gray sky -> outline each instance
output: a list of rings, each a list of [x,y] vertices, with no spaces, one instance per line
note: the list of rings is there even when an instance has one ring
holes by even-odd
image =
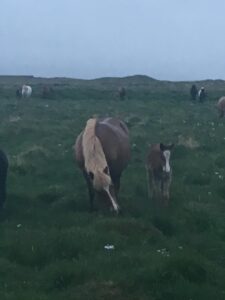
[[[225,0],[0,0],[0,74],[16,75],[25,74],[46,77],[65,76],[85,79],[109,76],[124,76],[138,74],[147,75],[158,79],[177,80],[197,80],[209,78],[218,78],[225,79]]]

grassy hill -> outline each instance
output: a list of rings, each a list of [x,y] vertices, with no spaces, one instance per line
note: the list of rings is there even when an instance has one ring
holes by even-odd
[[[204,85],[208,93],[208,98],[204,104],[190,102],[189,92],[192,82],[169,82],[156,80],[145,76],[134,76],[122,78],[104,78],[92,80],[81,80],[61,78],[46,78],[0,76],[0,145],[8,154],[10,162],[7,205],[0,222],[0,300],[45,300],[49,299],[88,300],[114,299],[121,300],[172,300],[225,299],[224,281],[225,277],[225,164],[224,155],[225,141],[224,120],[218,119],[214,103],[218,97],[225,94],[225,82],[220,80],[208,80],[196,83],[199,87]],[[72,149],[75,139],[91,115],[106,116],[116,116],[125,120],[130,130],[132,149],[132,159],[122,178],[119,202],[124,212],[117,217],[96,202],[97,211],[91,214],[89,208],[87,189],[81,173],[74,162]],[[173,171],[170,207],[166,210],[155,213],[147,194],[144,163],[149,143],[160,142],[172,142],[176,144],[171,160]],[[16,87],[24,83],[31,84],[34,91],[33,98],[18,100],[15,96]],[[54,95],[49,99],[40,98],[43,85],[54,87]],[[127,88],[127,98],[123,101],[119,101],[116,90],[120,84]],[[103,248],[107,244],[113,244],[115,249],[110,251]]]

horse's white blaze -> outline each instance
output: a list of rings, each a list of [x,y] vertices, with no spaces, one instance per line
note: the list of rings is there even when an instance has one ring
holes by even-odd
[[[112,205],[115,211],[118,212],[119,211],[119,207],[115,200],[113,198],[109,190],[109,186],[105,187],[104,189],[107,193],[112,203]]]
[[[165,158],[166,162],[165,166],[163,166],[163,171],[167,172],[168,173],[169,173],[171,169],[170,166],[169,162],[170,160],[170,152],[169,150],[165,150],[163,153],[163,154]]]

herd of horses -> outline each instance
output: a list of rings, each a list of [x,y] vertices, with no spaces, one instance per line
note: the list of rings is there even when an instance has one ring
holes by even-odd
[[[25,85],[21,86],[23,87],[17,89],[16,92],[16,96],[20,98],[21,97],[27,98],[31,97],[32,91],[32,90],[31,86]]]
[[[193,100],[197,100],[198,98],[199,102],[203,102],[205,100],[206,96],[205,88],[203,87],[202,87],[198,90],[195,84],[193,84],[190,90],[191,99]]]
[[[194,83],[191,87],[190,92],[191,99],[195,101],[196,100],[198,99],[199,102],[204,102],[205,99],[207,95],[204,87],[202,87],[198,90],[195,84]],[[219,117],[224,117],[225,113],[225,97],[223,96],[224,97],[220,97],[216,105],[217,109],[218,109]]]
[[[100,119],[92,118],[88,120],[84,129],[77,137],[74,147],[74,153],[75,159],[79,167],[82,171],[88,187],[90,204],[90,209],[93,210],[93,202],[96,193],[105,200],[114,211],[118,213],[120,209],[118,203],[118,195],[120,187],[120,180],[123,172],[127,166],[130,159],[131,151],[129,134],[129,130],[124,122],[117,118],[108,117]],[[146,166],[148,182],[148,190],[150,190],[152,198],[158,200],[161,205],[168,205],[172,171],[170,165],[170,152],[174,145],[165,145],[161,143],[151,146],[147,155]],[[8,165],[8,160],[6,154],[0,150],[0,211],[3,209],[6,198],[6,184]]]
[[[22,86],[16,89],[16,97],[19,98],[27,98],[31,97],[32,93],[32,87],[28,85],[22,85]],[[54,94],[54,89],[50,86],[45,85],[42,89],[41,96],[43,98],[48,98],[53,96]],[[120,100],[124,100],[126,97],[126,91],[125,87],[122,86],[118,88],[117,92],[117,96],[118,96]]]
[[[90,204],[90,209],[93,210],[94,199],[96,194],[105,200],[115,212],[119,213],[118,197],[121,175],[129,163],[131,152],[129,131],[125,123],[121,119],[110,117],[105,118],[92,118],[88,120],[83,130],[77,137],[74,147],[74,153],[75,159],[79,167],[82,171],[88,187]],[[169,205],[170,191],[170,187],[172,179],[172,170],[170,164],[170,160],[171,152],[175,144],[166,145],[162,143],[158,143],[150,146],[146,155],[146,171],[148,191],[148,195],[153,201],[153,202],[161,207],[165,207]],[[3,208],[6,197],[6,185],[8,165],[8,160],[6,154],[0,149],[0,211]],[[225,115],[225,97],[221,97],[217,104],[220,118]],[[30,97],[32,93],[32,88],[24,84],[21,89],[21,97]],[[200,88],[199,93],[194,85],[189,92],[193,95],[200,97],[202,92],[204,92],[204,88]],[[118,90],[120,98],[124,98],[126,94],[125,88]]]

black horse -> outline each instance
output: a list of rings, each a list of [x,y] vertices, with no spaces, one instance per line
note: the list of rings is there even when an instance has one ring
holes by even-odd
[[[191,99],[193,100],[197,100],[196,99],[198,92],[196,85],[193,84],[190,90]]]
[[[2,210],[6,199],[6,182],[7,178],[8,164],[8,160],[6,155],[1,149],[0,151],[0,211]]]
[[[22,96],[22,92],[21,88],[18,88],[16,91],[16,96],[17,98],[21,98]]]

